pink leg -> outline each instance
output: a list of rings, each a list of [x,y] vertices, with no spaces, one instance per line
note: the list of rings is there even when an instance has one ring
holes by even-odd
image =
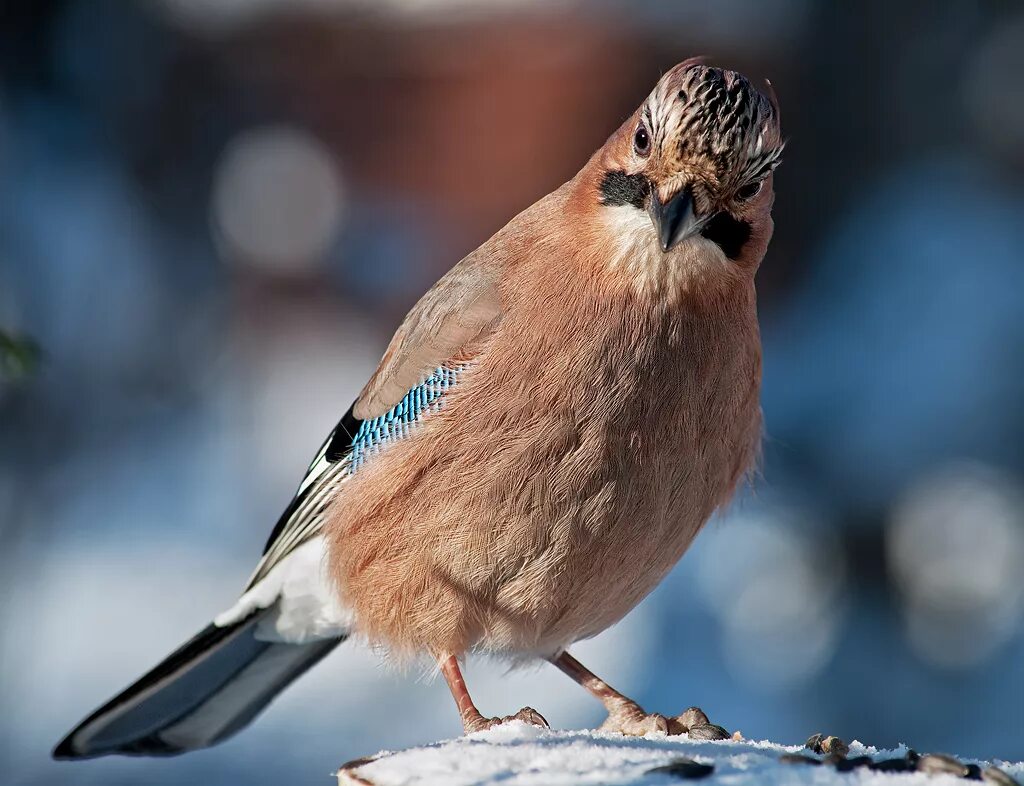
[[[501,718],[486,718],[477,709],[468,691],[457,660],[454,655],[440,658],[439,665],[457,705],[465,734],[488,729],[511,720],[521,720],[530,724],[548,728],[546,720],[532,708],[525,707],[514,715]]]
[[[653,731],[662,731],[671,734],[687,733],[692,737],[703,739],[726,739],[729,735],[723,728],[710,723],[706,715],[698,708],[692,707],[677,717],[671,718],[655,713],[647,713],[635,702],[613,688],[590,671],[567,652],[563,652],[551,662],[603,703],[609,714],[599,730],[617,732],[628,735],[641,736]]]

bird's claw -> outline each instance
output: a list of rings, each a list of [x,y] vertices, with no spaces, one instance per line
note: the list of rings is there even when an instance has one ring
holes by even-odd
[[[549,725],[545,718],[537,711],[529,707],[524,707],[513,715],[488,718],[478,715],[477,717],[468,719],[464,722],[465,733],[470,733],[487,730],[506,723],[517,720],[545,729],[550,729]]]

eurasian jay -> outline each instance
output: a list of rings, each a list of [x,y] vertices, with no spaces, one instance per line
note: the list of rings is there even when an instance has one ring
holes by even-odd
[[[475,650],[515,659],[546,658],[604,702],[609,714],[603,729],[638,735],[656,729],[713,738],[726,734],[694,707],[674,719],[649,713],[586,670],[566,649],[619,621],[664,578],[714,511],[725,505],[757,458],[761,432],[759,397],[761,358],[753,279],[772,235],[773,173],[782,151],[777,104],[741,75],[688,59],[665,74],[645,101],[571,180],[527,209],[443,276],[406,316],[365,388],[321,448],[272,534],[244,593],[236,604],[146,675],[81,723],[55,748],[57,758],[178,753],[215,744],[245,726],[287,685],[351,635],[385,647],[397,659],[427,655],[437,661],[457,703],[465,732],[487,728],[506,719],[484,717],[474,705],[460,672],[459,660]],[[512,717],[546,725],[539,713],[525,707]]]

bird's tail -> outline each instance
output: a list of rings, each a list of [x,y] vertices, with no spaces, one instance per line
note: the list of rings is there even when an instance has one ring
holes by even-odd
[[[283,689],[332,650],[344,637],[293,644],[261,640],[256,637],[257,622],[271,610],[264,608],[233,624],[223,626],[209,625],[144,676],[83,721],[60,742],[52,753],[55,759],[89,758],[108,754],[173,755],[216,744],[243,728]]]

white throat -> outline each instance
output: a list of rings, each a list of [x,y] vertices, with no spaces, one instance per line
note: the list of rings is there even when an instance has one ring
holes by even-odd
[[[696,288],[717,280],[723,283],[739,275],[735,263],[728,259],[717,244],[701,236],[690,237],[668,252],[661,251],[653,224],[647,213],[631,205],[602,207],[611,239],[608,257],[610,269],[624,272],[634,283],[638,294],[672,299],[680,297]]]

